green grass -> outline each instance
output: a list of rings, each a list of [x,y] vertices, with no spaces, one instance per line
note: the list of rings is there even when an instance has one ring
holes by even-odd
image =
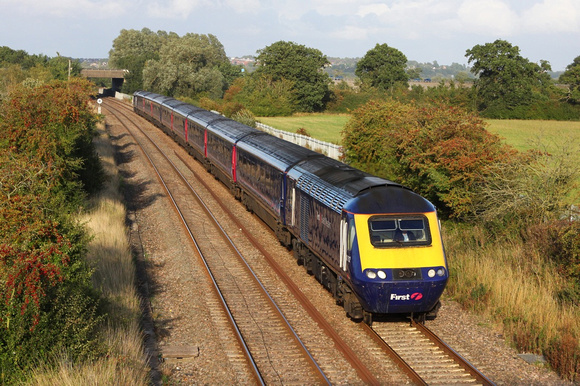
[[[547,148],[541,150],[554,151],[558,145],[567,144],[578,149],[576,153],[580,164],[580,121],[553,121],[531,120],[486,120],[489,131],[500,136],[510,145],[521,151],[537,148],[538,142]],[[305,129],[311,137],[324,141],[340,145],[342,137],[341,132],[350,118],[349,114],[318,114],[299,114],[289,117],[259,117],[259,121],[277,129],[295,133],[300,128]]]
[[[485,120],[489,125],[487,130],[505,139],[506,142],[522,152],[537,147],[534,145],[540,141],[546,145],[549,151],[551,145],[563,141],[580,147],[580,121],[553,121],[531,120]]]
[[[260,122],[280,130],[296,133],[298,129],[305,129],[310,136],[319,140],[336,144],[340,144],[341,140],[341,132],[350,117],[348,114],[318,114],[299,114],[289,117],[263,117],[257,118]]]

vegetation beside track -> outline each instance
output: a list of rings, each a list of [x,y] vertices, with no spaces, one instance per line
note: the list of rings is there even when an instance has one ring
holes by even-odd
[[[105,176],[93,144],[96,118],[89,103],[93,85],[88,82],[76,79],[69,82],[57,81],[33,88],[23,87],[13,89],[1,106],[0,131],[1,164],[0,175],[0,318],[0,384],[31,382],[37,384],[81,384],[91,380],[96,384],[145,384],[147,377],[139,329],[139,303],[135,294],[132,260],[126,239],[125,214],[119,199],[111,193],[115,188],[101,191]],[[109,183],[119,183],[115,176],[107,175]]]
[[[568,222],[560,220],[553,212],[552,219],[546,223],[537,218],[520,227],[511,227],[488,221],[443,221],[445,242],[452,276],[445,295],[460,302],[463,306],[492,320],[502,328],[509,341],[521,352],[532,352],[545,355],[550,365],[565,378],[577,381],[580,370],[580,285],[578,280],[580,272],[580,221]],[[551,196],[558,187],[549,179],[566,168],[576,168],[580,160],[580,121],[485,120],[488,131],[498,135],[508,144],[520,151],[535,149],[547,155],[536,167],[514,170],[528,188],[527,195],[533,191],[546,193],[545,197],[533,196],[539,203],[542,199],[567,201],[566,205],[577,204],[579,175],[575,177],[576,188],[564,196]],[[342,142],[340,122],[348,121],[347,115],[315,114],[301,115],[292,117],[258,118],[264,123],[279,129],[295,132],[300,129],[321,140]],[[530,214],[513,212],[510,222],[520,222],[516,216],[526,217]]]

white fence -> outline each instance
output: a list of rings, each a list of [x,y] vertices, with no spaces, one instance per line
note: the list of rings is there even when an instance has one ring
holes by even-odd
[[[256,121],[256,127],[261,130],[288,141],[321,153],[338,160],[341,154],[341,146],[334,144],[322,141],[303,135],[280,130],[271,127]]]

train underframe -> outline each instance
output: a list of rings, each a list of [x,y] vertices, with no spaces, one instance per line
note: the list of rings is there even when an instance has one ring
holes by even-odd
[[[163,131],[179,143],[213,175],[229,189],[233,196],[243,204],[248,211],[255,214],[274,231],[281,244],[289,250],[293,250],[293,255],[299,265],[303,265],[307,273],[315,277],[333,296],[337,304],[342,306],[349,317],[355,321],[362,321],[371,326],[373,319],[373,314],[364,310],[360,302],[348,284],[335,271],[328,267],[325,263],[294,235],[267,209],[256,199],[245,191],[220,169],[214,165],[197,150],[178,136],[162,127]],[[440,307],[440,301],[432,310],[426,313],[420,313],[410,316],[420,322],[424,322],[426,318],[433,319]],[[139,113],[157,126],[159,124],[146,115]]]

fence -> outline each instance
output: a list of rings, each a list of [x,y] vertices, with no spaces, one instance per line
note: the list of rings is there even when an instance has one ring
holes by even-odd
[[[339,160],[341,153],[341,146],[334,144],[322,141],[303,135],[280,130],[271,127],[256,121],[256,127],[261,130],[288,141],[324,154],[331,158]]]

